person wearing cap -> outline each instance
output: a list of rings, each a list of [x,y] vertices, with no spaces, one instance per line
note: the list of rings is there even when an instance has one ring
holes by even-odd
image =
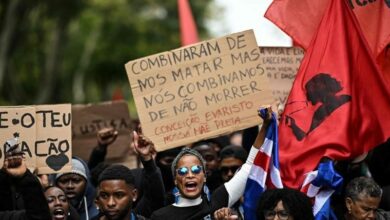
[[[175,193],[175,202],[172,204],[158,210],[152,214],[151,219],[162,220],[166,219],[185,220],[211,219],[213,213],[217,210],[224,207],[231,207],[243,194],[253,161],[260,147],[264,143],[266,127],[270,124],[272,111],[269,109],[268,114],[259,133],[258,134],[247,159],[246,162],[233,178],[216,189],[211,196],[204,192],[204,186],[206,182],[206,163],[202,156],[195,150],[188,148],[184,148],[176,157],[172,164],[172,171],[177,189]]]
[[[61,173],[56,175],[55,184],[65,192],[66,196],[70,203],[77,211],[80,216],[80,220],[88,220],[98,214],[98,211],[94,203],[95,194],[95,190],[90,181],[90,175],[88,167],[86,163],[81,159],[73,156],[72,161],[72,168],[71,172],[65,173]]]

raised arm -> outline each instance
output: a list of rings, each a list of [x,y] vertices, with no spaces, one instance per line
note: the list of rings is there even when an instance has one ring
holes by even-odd
[[[112,128],[103,128],[97,132],[97,141],[98,145],[93,149],[90,155],[88,162],[88,166],[90,170],[94,169],[99,163],[104,162],[107,152],[107,147],[111,144],[117,139],[118,133],[119,132]]]
[[[153,211],[154,211],[164,206],[164,197],[165,193],[164,186],[161,173],[157,167],[153,158],[154,147],[153,143],[142,135],[134,131],[133,134],[133,139],[132,146],[137,154],[139,155],[144,168],[142,172],[142,180],[143,194],[140,200],[134,209],[136,213],[141,215],[145,217],[150,217]]]
[[[7,213],[2,213],[5,215],[0,219],[7,219],[7,215],[11,219],[15,219],[22,218],[20,219],[39,220],[50,220],[51,217],[48,205],[39,181],[27,168],[25,163],[25,159],[21,156],[14,156],[5,159],[3,169],[6,174],[12,179],[13,186],[21,195],[23,199],[24,203],[24,210],[20,210],[10,211]],[[20,161],[16,163],[16,161]]]
[[[272,112],[271,108],[268,108],[267,115],[263,120],[263,124],[258,134],[249,153],[246,163],[242,165],[241,169],[237,172],[231,180],[225,183],[225,188],[228,193],[229,197],[228,203],[228,207],[230,207],[243,195],[248,177],[255,158],[260,148],[264,142],[266,134],[266,130],[271,122]]]

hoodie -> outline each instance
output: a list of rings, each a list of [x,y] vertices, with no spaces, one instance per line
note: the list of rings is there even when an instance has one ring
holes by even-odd
[[[90,179],[91,179],[90,172],[90,171],[86,163],[81,159],[77,157],[73,156],[72,159],[72,171],[68,173],[74,173],[83,176],[86,180],[86,185],[83,197],[80,201],[78,201],[74,208],[75,208],[80,216],[80,220],[88,220],[98,215],[99,212],[94,203],[95,195],[96,195],[95,190],[95,189],[92,185]],[[62,173],[56,175],[56,185],[58,185],[57,182],[59,177],[67,173]]]

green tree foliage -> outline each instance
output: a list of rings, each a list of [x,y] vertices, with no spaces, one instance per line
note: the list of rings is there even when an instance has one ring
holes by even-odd
[[[130,60],[179,47],[180,40],[177,4],[177,0],[111,0],[1,0],[0,6],[0,105],[16,105],[50,103],[77,103],[96,102],[110,99],[116,89],[123,91],[125,99],[131,99],[131,95],[124,64]],[[205,27],[206,19],[210,17],[209,9],[213,1],[198,1],[192,0],[191,5],[201,38],[208,39],[208,33]]]

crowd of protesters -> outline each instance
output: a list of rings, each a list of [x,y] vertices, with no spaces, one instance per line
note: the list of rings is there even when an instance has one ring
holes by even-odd
[[[72,158],[72,172],[37,176],[28,171],[23,154],[5,155],[3,167],[0,171],[0,219],[84,220],[161,219],[185,220],[212,219],[244,219],[243,195],[246,184],[255,156],[265,140],[265,133],[270,121],[272,111],[269,111],[260,128],[256,126],[227,136],[206,140],[189,145],[156,153],[152,142],[144,136],[139,128],[131,134],[132,140],[131,146],[138,155],[142,164],[142,168],[130,169],[126,166],[106,163],[105,158],[109,145],[113,143],[118,135],[116,131],[109,132],[110,136],[101,139],[101,134],[107,134],[107,130],[101,131],[97,134],[98,146],[93,149],[88,163],[77,157]],[[390,219],[390,215],[386,210],[390,210],[389,181],[390,159],[390,140],[366,154],[352,161],[335,161],[336,170],[344,177],[344,186],[342,191],[333,195],[332,206],[338,219],[356,220],[361,219]],[[313,220],[313,201],[303,193],[295,189],[267,189],[257,202],[256,219]]]

